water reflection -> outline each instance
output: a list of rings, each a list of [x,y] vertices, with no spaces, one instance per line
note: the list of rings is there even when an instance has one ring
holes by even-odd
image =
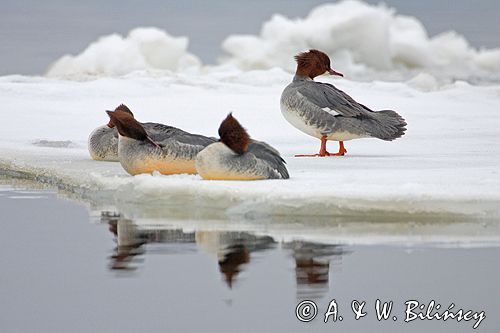
[[[108,224],[109,231],[114,235],[117,246],[114,251],[114,254],[110,256],[110,261],[109,268],[112,270],[117,270],[132,271],[137,269],[137,264],[142,262],[139,256],[145,253],[144,245],[149,244],[149,245],[157,243],[164,244],[195,243],[195,232],[186,233],[178,229],[140,229],[129,219],[121,218],[119,214],[107,212],[101,213],[101,222]],[[174,248],[174,252],[178,249]]]
[[[226,282],[229,288],[232,288],[233,282],[235,278],[240,272],[242,268],[240,268],[241,265],[246,264],[250,261],[250,253],[244,244],[235,244],[227,248],[228,250],[224,257],[218,261],[219,267],[220,272],[224,275]]]
[[[279,246],[284,250],[288,252],[295,265],[290,271],[295,277],[298,298],[310,297],[320,298],[328,291],[331,267],[340,267],[342,256],[348,253],[343,246],[317,243],[297,240],[278,242],[268,235],[256,235],[248,232],[226,231],[200,231],[186,232],[178,228],[169,228],[165,225],[145,228],[137,226],[132,220],[121,217],[117,213],[101,212],[101,222],[107,223],[117,245],[110,257],[109,269],[123,271],[133,271],[137,269],[143,255],[152,251],[152,245],[157,244],[163,246],[162,253],[172,253],[183,254],[194,250],[199,250],[214,257],[223,281],[227,284],[228,288],[233,288],[239,276],[252,262],[252,256],[257,252],[262,252]],[[191,244],[195,246],[183,247],[182,244]]]
[[[319,298],[326,294],[329,289],[330,275],[330,263],[334,267],[340,267],[342,256],[348,253],[341,245],[334,245],[300,241],[293,241],[288,243],[283,244],[284,248],[291,250],[291,254],[295,261],[295,271],[297,287],[297,298],[302,299],[308,297]]]
[[[137,268],[132,264],[138,261],[133,260],[135,257],[144,253],[142,246],[147,243],[146,237],[142,237],[142,234],[138,232],[137,228],[132,224],[130,220],[120,219],[120,215],[110,214],[106,214],[101,218],[108,223],[109,228],[108,229],[115,237],[117,245],[114,251],[114,254],[110,256],[110,269],[115,270],[134,270]]]
[[[112,213],[102,215],[103,224],[96,226],[89,223],[86,208],[50,194],[6,192],[0,189],[1,233],[2,254],[0,258],[2,273],[0,288],[4,307],[0,313],[1,332],[61,332],[70,327],[85,331],[91,330],[130,332],[253,332],[272,331],[301,332],[307,327],[316,332],[338,330],[352,332],[373,330],[374,326],[386,332],[409,331],[445,332],[471,331],[473,322],[423,321],[406,325],[400,320],[377,321],[373,312],[375,299],[393,300],[399,315],[406,300],[415,299],[427,303],[432,299],[448,305],[486,312],[487,318],[480,327],[484,332],[500,332],[494,314],[499,313],[498,270],[498,223],[485,226],[472,221],[469,225],[434,223],[409,227],[404,223],[392,222],[393,228],[363,222],[339,225],[325,225],[314,230],[317,219],[303,225],[292,221],[262,221],[248,220],[216,221],[127,219]],[[331,298],[338,299],[340,312],[349,311],[353,298],[367,302],[368,317],[358,321],[349,316],[342,322],[324,324],[322,314]],[[320,312],[314,322],[305,324],[295,319],[296,295],[302,300],[309,299],[316,301]],[[318,238],[336,244],[348,242],[355,245],[343,246],[317,243]],[[20,200],[19,196],[30,197],[44,195],[44,200]],[[375,237],[376,245],[358,245],[368,239],[371,243]],[[382,241],[395,239],[401,243],[391,245]],[[484,241],[494,242],[493,246],[484,246]],[[229,229],[250,232],[220,231]],[[441,243],[430,244],[429,240],[437,240]],[[294,234],[303,239],[293,241]],[[355,249],[355,255],[347,254]]]
[[[266,236],[258,236],[246,232],[196,231],[196,239],[197,245],[207,253],[216,255],[219,268],[224,280],[227,284],[229,288],[232,288],[234,282],[239,273],[243,270],[245,264],[249,263],[251,259],[251,253],[268,250],[274,247],[276,243],[272,237]]]

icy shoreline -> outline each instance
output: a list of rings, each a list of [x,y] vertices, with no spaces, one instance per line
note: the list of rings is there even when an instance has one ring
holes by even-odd
[[[269,236],[280,242],[289,242],[297,240],[328,244],[402,246],[424,248],[442,247],[449,248],[471,248],[500,246],[500,224],[498,218],[494,218],[474,215],[398,212],[377,210],[353,211],[347,215],[347,209],[331,216],[281,215],[268,215],[260,210],[248,210],[243,215],[237,206],[225,211],[203,206],[191,208],[186,212],[185,208],[175,206],[185,204],[181,199],[176,203],[122,202],[118,199],[112,200],[111,193],[100,193],[88,188],[84,189],[66,186],[62,181],[50,186],[49,177],[30,181],[28,173],[9,173],[13,178],[3,178],[0,172],[0,191],[5,184],[18,188],[52,188],[59,186],[59,196],[84,203],[88,208],[94,223],[106,223],[111,219],[124,219],[140,230],[181,230],[185,232],[199,231],[204,232],[248,232],[256,235]],[[190,203],[201,202],[199,197],[190,199]]]
[[[240,217],[254,219],[274,217],[303,219],[316,218],[342,217],[355,220],[389,220],[412,221],[442,220],[446,221],[470,219],[484,220],[497,219],[500,215],[500,198],[484,196],[446,193],[414,193],[410,191],[398,193],[391,191],[375,196],[371,191],[384,188],[383,184],[366,184],[373,189],[364,193],[345,193],[325,190],[318,182],[296,177],[289,181],[294,184],[281,187],[280,181],[268,181],[248,184],[239,182],[204,182],[199,176],[185,175],[170,176],[154,175],[143,175],[131,177],[124,173],[119,164],[104,162],[96,167],[93,161],[85,161],[85,153],[71,160],[66,157],[57,157],[16,154],[12,151],[1,149],[3,156],[11,154],[11,158],[0,158],[0,174],[9,178],[31,181],[47,185],[72,194],[90,204],[93,210],[114,209],[126,213],[126,216],[143,217],[160,216],[158,217],[223,219]],[[304,188],[320,188],[317,194],[311,194],[315,190],[302,192],[300,184],[304,184]],[[63,171],[59,168],[62,163],[68,168]],[[297,172],[293,163],[290,171]],[[76,169],[83,170],[82,174],[77,174]]]

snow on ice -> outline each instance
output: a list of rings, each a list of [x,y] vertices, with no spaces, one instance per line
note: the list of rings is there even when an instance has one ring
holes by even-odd
[[[295,153],[315,153],[319,147],[319,141],[296,130],[284,120],[279,109],[279,96],[287,81],[259,86],[236,82],[242,73],[229,79],[217,77],[180,74],[156,78],[135,77],[109,78],[80,82],[39,78],[7,77],[0,79],[0,91],[3,121],[0,125],[0,158],[3,168],[22,171],[39,178],[63,183],[71,189],[97,189],[114,191],[114,197],[126,202],[165,203],[183,197],[198,198],[197,205],[226,209],[239,205],[243,211],[259,209],[272,215],[320,215],[349,214],[355,211],[430,212],[497,216],[500,210],[500,177],[497,170],[500,160],[499,132],[500,118],[500,86],[477,87],[461,81],[432,92],[422,92],[402,83],[362,83],[341,79],[329,80],[361,102],[376,109],[393,108],[406,118],[409,125],[405,136],[391,143],[369,138],[346,142],[348,155],[338,158],[294,158]],[[104,111],[121,103],[126,103],[141,121],[154,121],[174,125],[192,132],[216,137],[219,123],[231,110],[254,138],[266,141],[279,149],[287,162],[291,177],[289,181],[225,182],[204,181],[198,176],[170,176],[154,175],[128,176],[118,163],[90,161],[86,145],[87,136],[95,127],[108,121]],[[329,142],[332,151],[336,149],[336,142]],[[271,72],[262,71],[259,75],[270,76]],[[280,72],[277,81],[283,80]]]

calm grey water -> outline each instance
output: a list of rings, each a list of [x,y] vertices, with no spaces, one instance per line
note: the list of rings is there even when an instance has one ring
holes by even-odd
[[[23,190],[0,187],[0,333],[57,332],[297,332],[307,330],[330,332],[337,330],[352,332],[378,331],[383,332],[472,332],[473,321],[420,321],[404,322],[405,301],[414,300],[427,304],[433,299],[446,308],[453,302],[456,309],[484,311],[486,316],[476,332],[499,332],[500,290],[499,247],[469,248],[449,247],[353,246],[296,241],[281,242],[268,236],[234,231],[228,232],[170,229],[166,227],[141,230],[134,223],[111,212],[103,212],[100,219],[91,219],[85,206],[57,197],[55,193]],[[319,315],[309,323],[300,322],[295,315],[296,305],[303,300],[315,301]],[[398,320],[377,321],[373,307],[377,299],[394,302],[393,313]],[[322,323],[322,316],[334,298],[343,321]],[[367,316],[356,321],[350,305],[353,300],[366,301]]]
[[[164,29],[174,35],[181,35],[190,37],[190,51],[201,57],[204,63],[214,63],[221,54],[220,44],[228,35],[240,33],[258,34],[263,22],[267,21],[274,13],[280,13],[289,17],[305,17],[313,7],[329,1],[321,0],[264,0],[250,1],[216,0],[212,1],[196,0],[179,1],[157,0],[140,1],[134,0],[110,1],[89,0],[85,1],[67,0],[1,0],[0,5],[0,75],[9,74],[43,74],[50,64],[64,54],[77,54],[100,36],[116,32],[126,34],[130,29],[140,26],[154,26]],[[431,36],[452,29],[462,34],[476,47],[500,47],[498,12],[500,14],[500,0],[429,0],[421,1],[399,0],[384,0],[388,5],[397,9],[398,13],[415,16],[423,22]],[[381,0],[368,0],[369,3],[378,4]]]

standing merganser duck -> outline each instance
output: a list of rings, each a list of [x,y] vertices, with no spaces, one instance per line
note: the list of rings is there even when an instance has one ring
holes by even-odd
[[[92,159],[103,161],[119,161],[118,154],[118,132],[111,119],[107,124],[96,128],[90,135],[88,141],[88,148]],[[154,135],[160,133],[169,127],[161,124],[148,122],[149,123],[141,123],[141,124],[149,135]],[[122,104],[115,109],[115,111],[122,111],[127,113],[134,117],[132,112],[126,105]]]
[[[316,50],[310,50],[295,56],[297,68],[293,81],[283,91],[280,102],[282,114],[288,122],[305,133],[321,140],[321,147],[318,154],[310,155],[295,155],[299,156],[343,156],[347,151],[344,147],[343,141],[360,138],[373,137],[388,141],[401,137],[405,133],[407,122],[393,110],[374,111],[357,102],[348,95],[331,84],[312,81],[315,77],[327,73],[333,75],[344,76],[330,68],[330,58],[323,52]],[[326,149],[327,140],[339,141],[340,147],[338,153],[329,153]]]
[[[160,124],[156,124],[156,130],[148,134],[143,125],[128,113],[119,110],[117,111],[107,111],[112,123],[116,126],[119,134],[118,151],[118,157],[122,166],[129,174],[134,175],[144,173],[150,173],[157,171],[163,174],[178,174],[185,173],[196,174],[195,161],[196,155],[204,148],[217,140],[200,135],[192,134],[170,126]]]
[[[218,130],[220,138],[220,142],[212,143],[199,153],[196,159],[196,168],[201,177],[208,180],[251,180],[274,179],[288,179],[289,175],[285,166],[285,162],[281,157],[278,151],[267,144],[259,141],[251,140],[245,129],[240,124],[230,113],[222,122]]]

